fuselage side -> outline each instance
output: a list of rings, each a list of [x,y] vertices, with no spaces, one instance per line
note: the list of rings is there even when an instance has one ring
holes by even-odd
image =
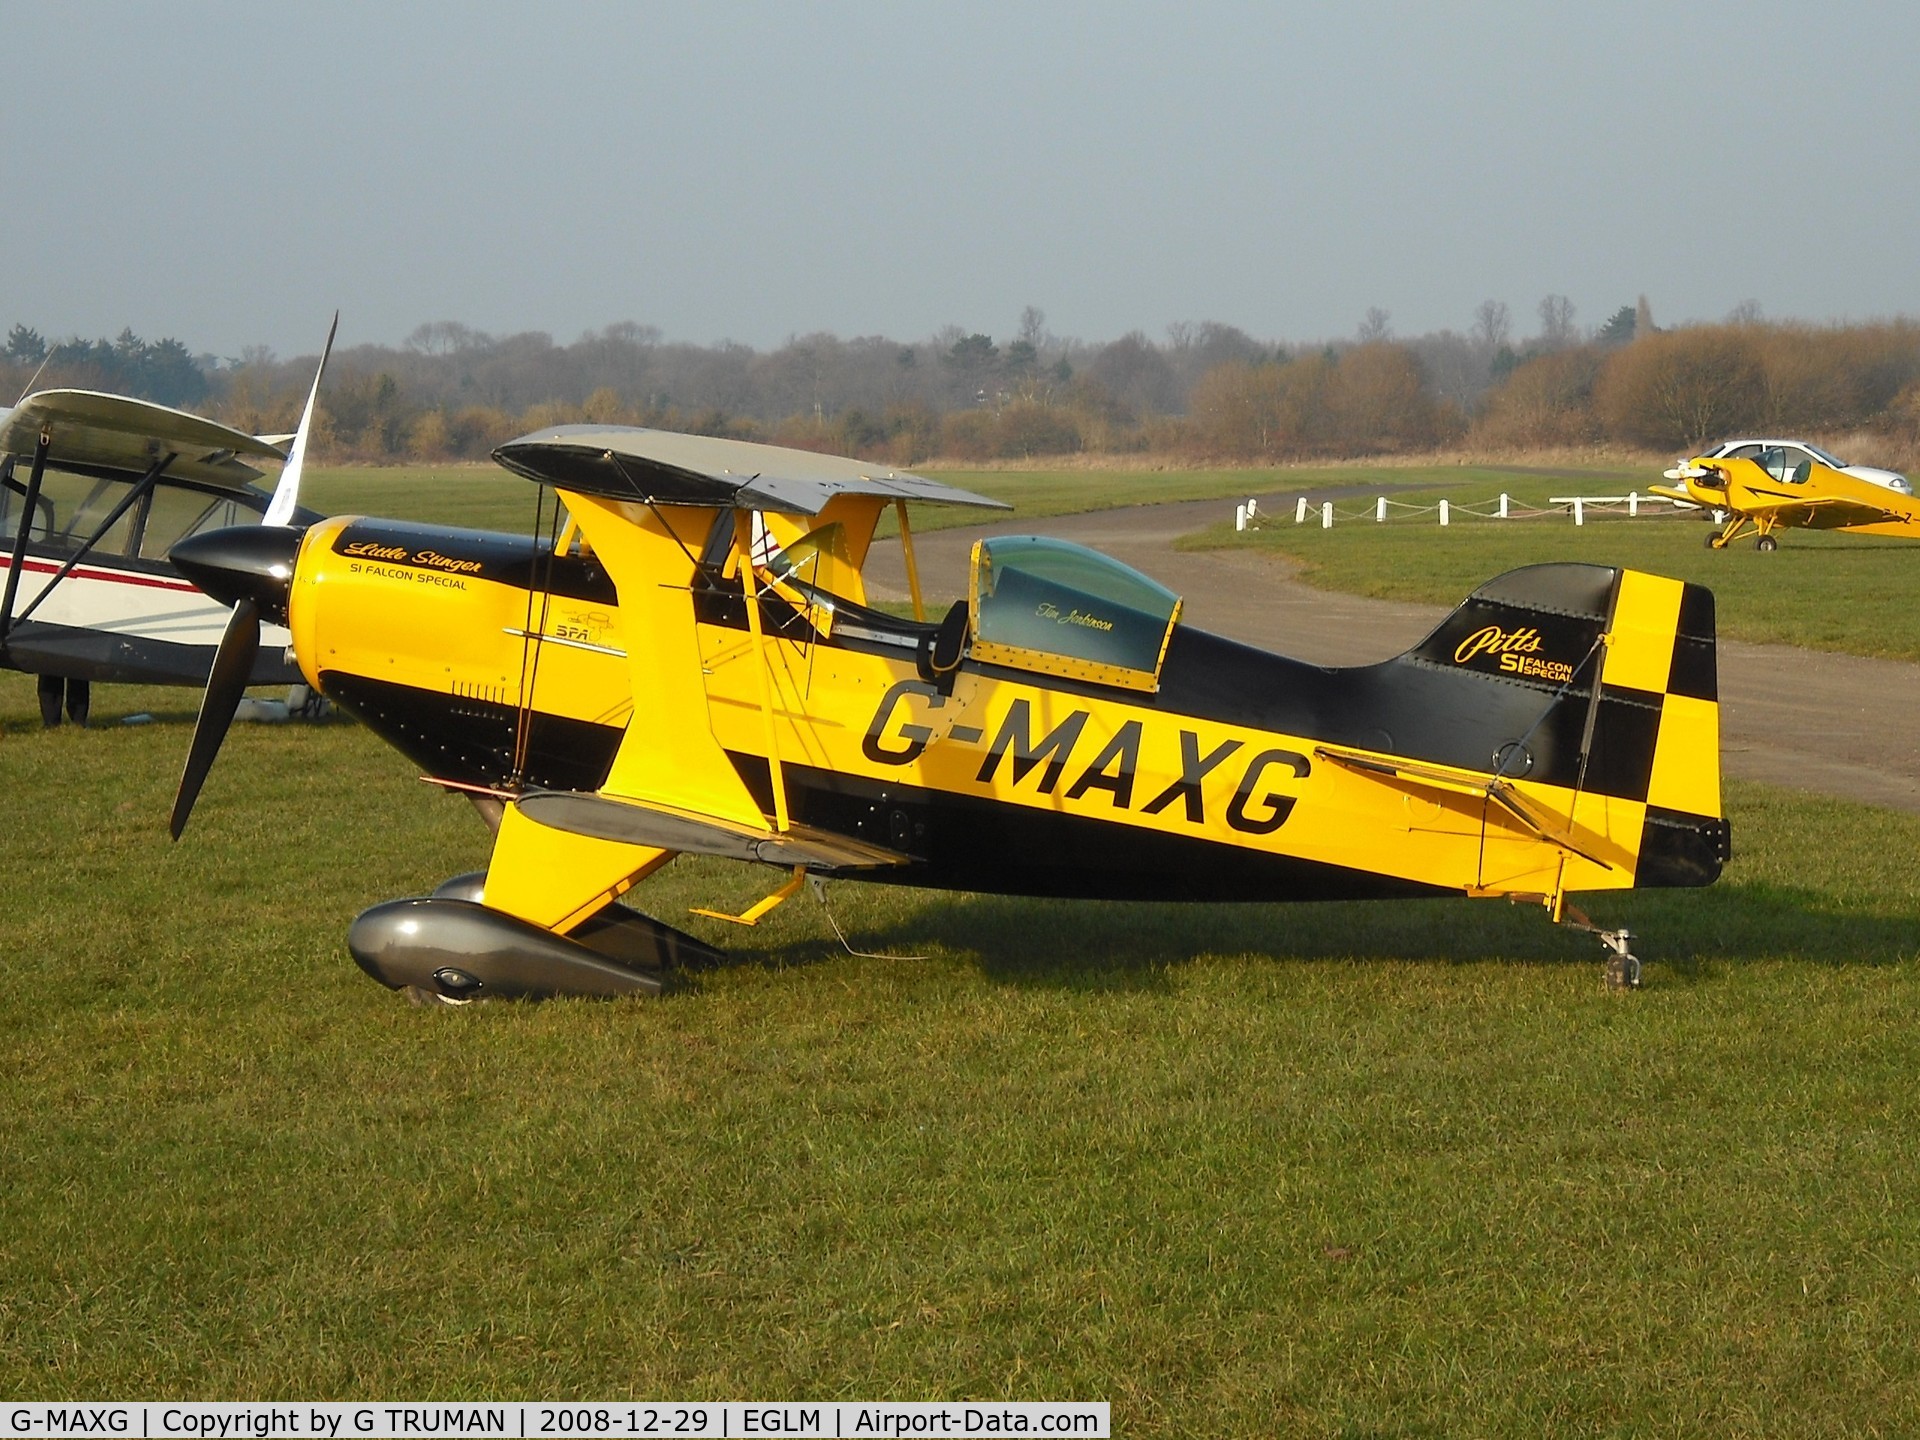
[[[1695,793],[1657,764],[1662,706],[1708,705],[1625,686],[1572,690],[1487,663],[1467,631],[1425,654],[1339,671],[1310,666],[1176,625],[1154,691],[1141,692],[970,660],[936,684],[923,657],[937,627],[880,613],[853,596],[791,586],[760,593],[760,639],[724,551],[703,550],[715,513],[659,515],[568,497],[595,551],[552,555],[529,539],[344,518],[314,526],[305,539],[290,603],[294,647],[306,676],[440,780],[510,793],[524,787],[590,790],[757,822],[773,815],[776,764],[794,820],[900,851],[911,863],[866,877],[922,885],[1074,897],[1300,899],[1475,891],[1539,893],[1711,880],[1695,846],[1668,840],[1674,814],[1717,821],[1718,786]],[[1527,765],[1507,783],[1529,806],[1572,817],[1576,853],[1479,793],[1388,783],[1375,761],[1396,756],[1485,774],[1506,742],[1524,745]],[[783,544],[806,522],[768,520]],[[873,526],[869,515],[849,547],[862,557]]]

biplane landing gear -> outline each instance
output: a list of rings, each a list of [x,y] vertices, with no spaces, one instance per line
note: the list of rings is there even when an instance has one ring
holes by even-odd
[[[1755,543],[1757,552],[1775,552],[1779,547],[1778,541],[1771,534],[1763,534],[1758,537]]]
[[[364,972],[421,1006],[463,1005],[482,998],[537,999],[559,996],[611,997],[661,994],[665,971],[683,966],[715,963],[725,957],[704,942],[613,901],[563,936],[482,904],[483,873],[446,881],[433,896],[388,902],[361,913],[349,931],[348,948]]]
[[[1706,536],[1704,541],[1706,548],[1717,550],[1725,547],[1724,531],[1715,528]]]

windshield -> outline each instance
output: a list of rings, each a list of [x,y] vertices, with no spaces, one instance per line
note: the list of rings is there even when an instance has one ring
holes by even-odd
[[[976,653],[1033,668],[1084,676],[1139,688],[1152,688],[1181,602],[1174,592],[1112,558],[1064,541],[1039,537],[998,537],[979,541],[974,554],[973,595]]]

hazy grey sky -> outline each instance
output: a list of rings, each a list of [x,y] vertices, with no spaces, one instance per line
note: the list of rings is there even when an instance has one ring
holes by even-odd
[[[1030,303],[1059,334],[1099,341],[1184,320],[1221,319],[1266,340],[1351,335],[1370,305],[1389,310],[1396,334],[1468,327],[1481,299],[1506,300],[1524,336],[1545,293],[1570,295],[1585,325],[1646,293],[1658,322],[1716,318],[1751,298],[1770,316],[1824,320],[1920,313],[1920,5],[1794,0],[1479,3],[727,4],[36,4],[7,0],[0,175],[11,211],[0,249],[0,327],[23,321],[47,333],[171,335],[222,354],[263,342],[285,355],[314,352],[337,305],[343,344],[399,341],[421,321],[452,319],[494,333],[543,329],[562,342],[620,319],[656,325],[671,339],[770,346],[809,330],[920,339],[949,323],[1007,338]]]

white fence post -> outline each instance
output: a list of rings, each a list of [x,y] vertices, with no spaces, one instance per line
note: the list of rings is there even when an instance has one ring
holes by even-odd
[[[1246,504],[1246,512],[1250,522],[1256,518],[1257,512],[1257,497],[1250,497]]]
[[[1386,496],[1380,496],[1377,501],[1376,508],[1376,522],[1384,522],[1387,517],[1387,506],[1388,502]]]
[[[1638,504],[1639,500],[1637,490],[1629,494],[1628,500],[1630,517],[1637,517]]]
[[[1574,522],[1577,527],[1584,525],[1583,497],[1574,497],[1573,502],[1573,514]]]
[[[1305,522],[1308,506],[1308,502],[1306,496],[1301,496],[1298,500],[1295,519],[1297,524]]]
[[[1443,527],[1448,526],[1450,522],[1449,515],[1449,503],[1445,498],[1439,501],[1439,524]]]
[[[1502,519],[1509,518],[1509,496],[1506,492],[1502,492],[1499,497],[1498,517]]]
[[[1237,532],[1244,532],[1247,527],[1247,512],[1244,504],[1236,504],[1235,527]]]
[[[1333,522],[1333,507],[1332,502],[1323,502],[1321,509],[1322,529],[1330,529]]]

